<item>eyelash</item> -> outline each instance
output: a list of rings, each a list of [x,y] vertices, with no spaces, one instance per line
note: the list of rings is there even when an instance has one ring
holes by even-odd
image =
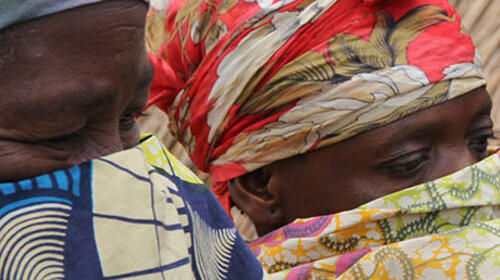
[[[469,143],[469,145],[474,152],[476,152],[479,158],[483,158],[487,156],[488,139],[494,139],[495,137],[492,129],[490,128],[488,129],[483,131],[473,138],[472,139]]]
[[[409,176],[417,173],[420,169],[424,167],[425,162],[430,159],[428,150],[420,150],[399,157],[382,164],[382,168],[387,170],[398,175],[405,176]],[[478,158],[482,159],[486,157],[487,153],[488,139],[495,138],[492,130],[490,129],[472,139],[469,143],[470,148],[474,150],[477,154]]]

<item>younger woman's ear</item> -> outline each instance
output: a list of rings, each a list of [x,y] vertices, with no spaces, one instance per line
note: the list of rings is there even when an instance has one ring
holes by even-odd
[[[271,185],[272,177],[261,168],[255,171],[251,172],[229,181],[228,186],[232,201],[244,212],[248,215],[255,225],[257,232],[260,236],[277,228],[284,224],[284,216],[280,206],[281,202],[281,196],[278,190]]]

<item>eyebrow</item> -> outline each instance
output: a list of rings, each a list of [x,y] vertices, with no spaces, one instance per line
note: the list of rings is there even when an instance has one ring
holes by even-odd
[[[386,158],[391,158],[400,156],[408,152],[407,149],[410,146],[417,146],[421,144],[425,144],[429,143],[429,132],[439,125],[433,125],[431,126],[423,127],[419,127],[412,129],[406,129],[403,131],[399,131],[396,133],[391,134],[390,141],[387,141],[381,148],[389,156]]]
[[[387,135],[386,142],[380,147],[391,157],[396,157],[406,153],[405,148],[413,144],[424,143],[428,141],[427,136],[431,134],[430,132],[435,130],[440,127],[439,121],[434,121],[423,126],[413,127],[409,127],[405,126],[405,129],[397,129],[397,131],[393,131],[384,135]],[[485,119],[484,116],[489,116],[492,108],[492,102],[489,98],[480,108],[474,116],[468,126],[467,130],[474,129],[476,128],[472,126],[480,126],[483,122],[480,121]]]
[[[492,105],[492,100],[490,99],[489,98],[476,114],[474,117],[474,119],[476,119],[481,116],[487,114],[489,115],[491,113]]]
[[[398,157],[408,152],[408,147],[424,145],[430,142],[429,135],[441,126],[440,125],[439,121],[433,120],[429,124],[427,121],[424,125],[414,126],[409,126],[405,123],[401,123],[398,128],[383,134],[387,137],[383,137],[384,143],[380,146],[380,150],[383,151],[385,156],[380,157],[385,161],[391,158]]]
[[[469,133],[479,128],[483,128],[489,125],[491,125],[491,121],[490,116],[492,107],[492,103],[491,99],[484,104],[476,114],[469,124],[468,123],[467,133]]]

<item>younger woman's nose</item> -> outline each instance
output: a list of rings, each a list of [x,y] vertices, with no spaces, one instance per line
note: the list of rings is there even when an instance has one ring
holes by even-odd
[[[435,174],[433,177],[439,178],[450,174],[460,170],[478,162],[479,158],[473,153],[467,145],[459,145],[451,147],[448,151],[445,152],[444,160],[440,160],[440,164],[441,168],[436,172],[440,174]]]

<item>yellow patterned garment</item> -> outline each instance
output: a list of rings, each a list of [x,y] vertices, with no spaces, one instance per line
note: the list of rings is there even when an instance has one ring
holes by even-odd
[[[155,137],[150,134],[141,135],[142,140],[140,146],[141,150],[144,152],[145,160],[148,163],[154,166],[162,167],[169,175],[176,175],[182,179],[188,182],[196,184],[203,184],[203,182],[188,168],[183,164],[163,146],[161,142]]]
[[[192,173],[165,150],[157,139],[146,135],[135,148],[83,163],[65,170],[60,170],[30,179],[14,182],[0,183],[0,280],[33,279],[242,279],[261,279],[263,274],[262,268],[250,251],[213,195]]]
[[[436,279],[440,280],[465,279],[500,279],[500,159],[498,153],[472,166],[442,178],[394,193],[378,199],[353,210],[330,215],[298,220],[261,238],[249,245],[270,275],[270,279]]]

